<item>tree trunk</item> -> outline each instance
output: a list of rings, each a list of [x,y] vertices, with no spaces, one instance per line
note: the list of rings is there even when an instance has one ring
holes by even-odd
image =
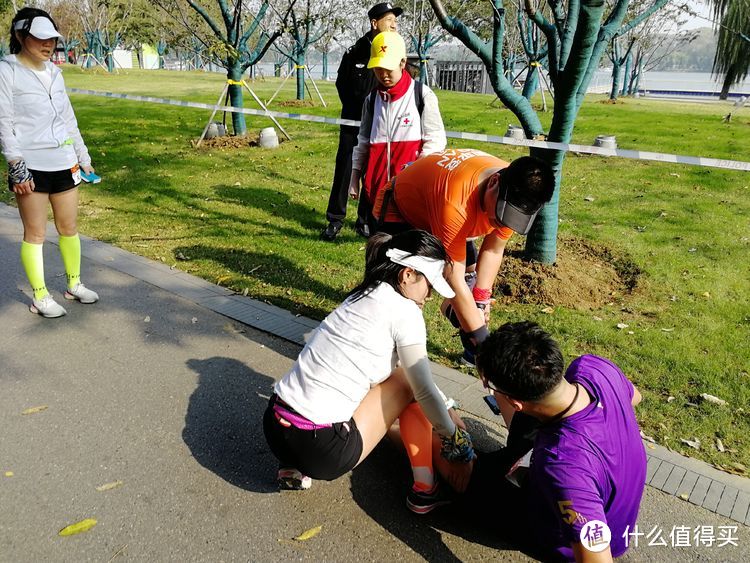
[[[620,94],[622,97],[628,95],[627,88],[629,77],[631,73],[632,61],[632,57],[630,53],[628,53],[625,63],[625,68],[623,73],[622,88]]]
[[[552,168],[555,174],[555,190],[552,198],[539,212],[527,237],[524,255],[526,259],[541,262],[547,264],[553,264],[556,259],[559,207],[559,199],[562,169],[565,153],[557,150],[530,148],[530,154],[548,163]]]
[[[244,107],[242,84],[230,84],[228,89],[230,102],[231,107],[240,108]],[[232,124],[235,136],[246,136],[247,130],[244,113],[232,112]],[[243,70],[239,62],[235,62],[231,66],[227,74],[229,80],[238,82],[242,81]]]
[[[727,100],[730,88],[736,81],[735,73],[730,70],[725,76],[719,98],[721,100]]]
[[[327,51],[322,53],[322,80],[327,81],[328,79],[328,53]]]
[[[296,68],[296,100],[305,100],[305,52],[297,53]]]
[[[612,85],[609,99],[615,101],[613,100],[617,100],[620,89],[621,69],[621,64],[618,59],[617,61],[613,61],[612,74]]]
[[[539,68],[536,64],[532,65],[530,63],[526,76],[524,86],[522,93],[523,97],[530,101],[532,96],[535,94],[538,89],[539,83]]]

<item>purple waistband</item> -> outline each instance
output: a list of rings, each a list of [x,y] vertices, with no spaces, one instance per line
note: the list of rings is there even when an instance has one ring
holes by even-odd
[[[317,424],[297,413],[292,412],[277,402],[273,405],[273,409],[276,414],[297,428],[303,430],[313,430],[332,427],[332,424]]]

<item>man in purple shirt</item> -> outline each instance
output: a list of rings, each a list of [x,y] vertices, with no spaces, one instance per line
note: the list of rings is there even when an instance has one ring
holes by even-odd
[[[477,369],[485,385],[492,393],[509,427],[508,448],[488,454],[479,454],[471,473],[446,463],[439,463],[437,467],[455,489],[467,489],[468,508],[490,523],[503,525],[511,539],[519,540],[544,560],[610,561],[626,552],[626,532],[635,526],[646,477],[646,456],[633,408],[641,399],[640,394],[616,365],[606,359],[591,355],[582,356],[573,361],[563,376],[564,364],[558,344],[534,322],[506,323],[482,343],[477,359]],[[517,462],[529,449],[532,454],[525,461]]]

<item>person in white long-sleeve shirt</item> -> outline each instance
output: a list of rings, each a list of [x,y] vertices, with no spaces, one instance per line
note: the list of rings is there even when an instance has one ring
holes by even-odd
[[[414,484],[407,497],[407,506],[416,513],[423,514],[445,503],[434,477],[431,444],[433,427],[442,440],[441,452],[446,459],[467,462],[474,458],[471,440],[462,425],[456,423],[433,379],[426,350],[426,329],[421,309],[432,288],[445,297],[453,294],[444,277],[447,255],[443,246],[435,237],[424,231],[412,230],[394,236],[379,233],[369,238],[364,278],[344,302],[323,321],[310,338],[291,369],[276,385],[264,417],[264,432],[270,448],[279,461],[278,483],[282,488],[303,489],[311,486],[311,478],[333,480],[348,472],[365,459],[397,419],[413,472]]]
[[[58,317],[67,313],[53,298],[46,287],[42,249],[45,238],[48,206],[52,208],[67,279],[66,299],[93,304],[100,297],[80,282],[80,239],[77,231],[78,185],[81,181],[81,170],[93,175],[90,156],[79,131],[74,113],[66,92],[61,70],[50,62],[60,34],[55,23],[47,12],[34,8],[22,8],[13,18],[10,31],[10,55],[0,60],[0,146],[9,166],[8,187],[15,195],[24,230],[21,252],[21,260],[32,288],[33,296],[30,311],[45,317]]]

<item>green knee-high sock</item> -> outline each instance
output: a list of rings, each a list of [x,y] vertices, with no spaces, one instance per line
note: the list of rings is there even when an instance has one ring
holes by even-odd
[[[46,287],[44,276],[43,244],[34,244],[22,241],[20,257],[28,279],[32,287],[34,299],[39,300],[48,295],[48,291]]]
[[[80,282],[81,249],[79,234],[71,236],[59,236],[59,247],[66,272],[68,289],[71,289]]]

